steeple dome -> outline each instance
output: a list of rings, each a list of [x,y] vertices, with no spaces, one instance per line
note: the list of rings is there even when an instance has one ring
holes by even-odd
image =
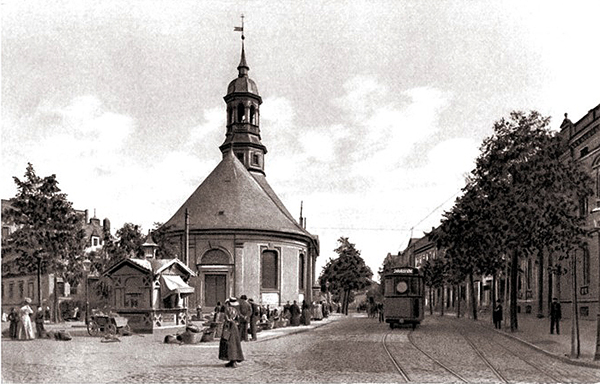
[[[241,58],[238,67],[238,77],[230,82],[224,99],[227,105],[227,122],[226,137],[224,143],[219,147],[224,157],[228,151],[232,150],[236,156],[249,171],[264,174],[264,156],[267,152],[266,147],[262,144],[260,134],[260,107],[262,101],[255,82],[248,77],[249,67],[246,60],[244,41],[242,40]]]

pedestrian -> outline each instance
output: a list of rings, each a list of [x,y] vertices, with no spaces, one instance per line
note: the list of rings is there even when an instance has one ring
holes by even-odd
[[[17,329],[19,321],[19,317],[17,312],[15,308],[13,306],[8,316],[8,321],[10,322],[9,331],[9,335],[12,340],[13,338],[13,340],[17,338]]]
[[[561,306],[557,298],[553,298],[553,303],[552,301],[550,310],[551,326],[551,332],[549,333],[553,334],[554,332],[555,327],[556,329],[556,335],[560,334],[559,327],[559,323],[562,315],[561,312]]]
[[[379,321],[380,323],[384,322],[384,307],[383,303],[379,303],[377,304],[378,314]]]
[[[17,335],[17,339],[22,340],[31,340],[35,338],[30,316],[33,312],[30,306],[32,300],[27,297],[24,300],[23,305],[20,309],[18,313],[19,321]]]
[[[322,320],[323,318],[323,314],[322,307],[321,303],[315,303],[317,304],[313,304],[313,318],[318,321]]]
[[[250,324],[250,328],[251,340],[256,342],[257,338],[257,324],[260,318],[260,307],[255,303],[254,302],[252,298],[248,299],[248,301],[251,306]]]
[[[34,316],[34,321],[36,326],[36,330],[37,338],[44,338],[46,333],[44,327],[44,312],[42,308],[43,307],[38,307],[36,312]]]
[[[305,301],[307,300],[303,300],[302,305],[302,313],[301,318],[303,326],[304,325],[310,325],[311,320],[310,305]]]
[[[248,303],[246,295],[241,295],[239,302],[239,314],[240,312],[239,321],[239,326],[240,336],[242,341],[248,341],[248,327],[250,319],[252,312],[252,307],[250,303]]]
[[[301,311],[298,305],[296,300],[294,300],[293,303],[290,308],[290,312],[291,316],[290,325],[293,326],[299,326],[300,324],[300,319]]]
[[[239,362],[243,361],[244,359],[241,343],[240,335],[238,327],[238,321],[240,316],[239,307],[239,303],[235,297],[231,297],[226,303],[225,316],[223,331],[220,338],[218,359],[229,362],[224,366],[235,368]]]
[[[500,300],[497,300],[496,304],[493,309],[493,322],[496,329],[501,329],[501,325],[503,317],[503,309]]]

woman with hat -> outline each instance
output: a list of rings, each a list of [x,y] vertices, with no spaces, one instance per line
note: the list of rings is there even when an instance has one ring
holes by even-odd
[[[238,328],[238,319],[240,315],[239,310],[239,303],[235,297],[231,297],[226,303],[224,323],[219,346],[219,353],[218,358],[229,362],[224,366],[235,368],[238,362],[240,362],[244,360],[241,344],[240,334]]]
[[[29,304],[33,301],[28,297],[24,299],[23,306],[18,310],[19,317],[19,321],[17,335],[17,339],[22,340],[31,340],[35,338],[30,316],[33,312]]]

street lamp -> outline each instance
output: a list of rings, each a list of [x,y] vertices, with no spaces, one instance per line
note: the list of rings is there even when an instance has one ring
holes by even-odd
[[[92,263],[89,259],[85,259],[82,263],[83,263],[83,266],[85,274],[85,301],[86,299],[85,308],[85,324],[88,325],[89,321],[89,298],[88,289],[89,291],[88,283],[90,268]]]
[[[598,292],[598,297],[597,320],[597,331],[596,346],[594,358],[595,361],[600,361],[600,207],[595,207],[591,212],[592,220],[593,218],[594,230],[598,236],[598,256],[599,274],[598,283],[599,281]]]

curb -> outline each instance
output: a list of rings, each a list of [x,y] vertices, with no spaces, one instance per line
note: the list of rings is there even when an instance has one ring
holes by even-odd
[[[579,360],[575,360],[568,357],[547,351],[535,345],[530,342],[510,333],[504,331],[489,327],[480,323],[475,323],[481,327],[492,330],[499,334],[517,341],[527,346],[548,356],[559,360],[565,363],[572,365],[590,368],[600,369],[600,364]]]
[[[327,321],[329,322],[320,323],[317,325],[316,321],[314,327],[311,326],[306,328],[299,328],[292,331],[286,332],[282,332],[281,334],[277,335],[268,336],[262,339],[258,339],[257,342],[259,342],[277,339],[290,335],[298,334],[312,330],[329,324],[333,322],[334,321]]]

